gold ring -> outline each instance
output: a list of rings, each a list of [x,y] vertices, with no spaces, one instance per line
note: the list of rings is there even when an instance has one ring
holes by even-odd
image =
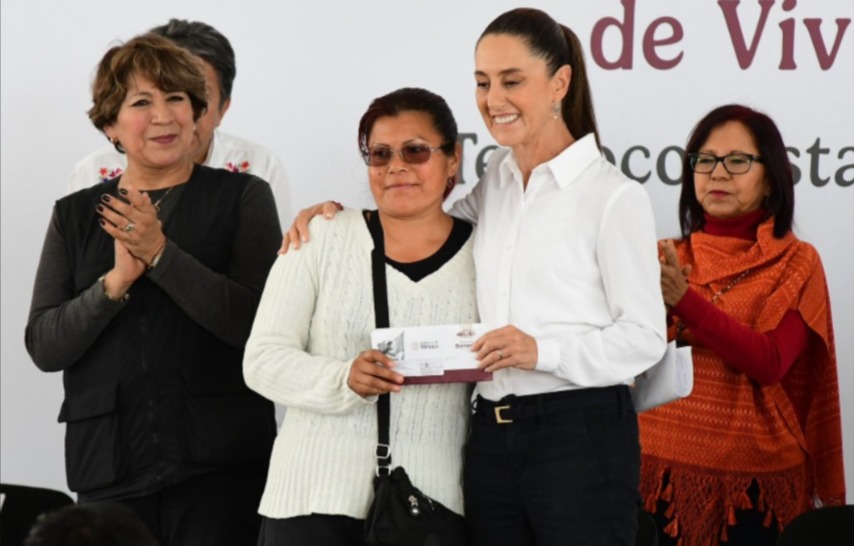
[[[497,349],[499,350],[497,351],[499,355],[500,359],[504,359],[505,358],[503,352],[502,353],[501,349]]]

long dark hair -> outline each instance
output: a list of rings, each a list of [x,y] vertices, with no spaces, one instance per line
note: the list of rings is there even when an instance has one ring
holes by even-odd
[[[549,75],[553,76],[561,66],[568,65],[572,68],[571,80],[567,94],[563,98],[561,111],[564,122],[572,135],[578,139],[590,133],[594,134],[598,146],[600,144],[590,88],[581,43],[573,31],[567,27],[558,23],[543,11],[531,8],[517,8],[501,14],[489,24],[478,39],[478,44],[486,35],[505,34],[518,37],[526,43],[534,55],[544,59],[548,67]]]
[[[686,146],[682,170],[682,185],[679,206],[679,216],[682,235],[687,238],[691,233],[701,230],[705,223],[704,210],[697,199],[694,183],[694,172],[687,158],[689,154],[698,152],[713,130],[730,121],[735,121],[744,125],[753,136],[766,171],[766,176],[771,192],[763,206],[765,213],[761,220],[774,217],[774,237],[781,238],[792,230],[794,207],[794,181],[791,166],[781,134],[773,120],[767,115],[741,104],[728,104],[714,109],[704,116],[693,129]]]

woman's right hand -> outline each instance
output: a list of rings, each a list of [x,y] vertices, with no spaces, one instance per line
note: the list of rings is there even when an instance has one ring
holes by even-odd
[[[297,215],[288,231],[284,234],[282,243],[278,253],[280,255],[284,255],[290,248],[299,249],[302,243],[308,242],[309,238],[309,233],[308,224],[313,217],[321,214],[327,219],[332,219],[338,211],[343,210],[343,206],[339,203],[335,201],[327,201],[301,210]]]
[[[688,278],[692,269],[691,265],[682,266],[679,261],[678,255],[673,240],[665,240],[659,242],[659,258],[661,270],[661,278],[660,280],[663,298],[666,305],[670,307],[675,306],[682,298],[689,288]]]
[[[402,375],[393,371],[394,361],[379,350],[368,350],[360,353],[352,362],[348,379],[348,385],[354,392],[363,397],[378,395],[390,392],[399,392],[404,379]]]
[[[143,275],[146,269],[146,264],[141,260],[132,255],[128,249],[119,241],[114,239],[114,267],[106,275],[104,279],[104,288],[111,299],[118,300],[122,298],[127,292],[135,281]]]

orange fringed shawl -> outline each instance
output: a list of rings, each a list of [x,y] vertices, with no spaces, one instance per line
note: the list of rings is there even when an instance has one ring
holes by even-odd
[[[735,509],[754,509],[766,513],[766,526],[776,518],[780,528],[798,514],[818,505],[836,505],[845,503],[840,414],[835,352],[827,286],[820,259],[815,249],[790,233],[781,239],[773,238],[773,219],[760,224],[756,241],[697,233],[677,244],[681,264],[693,264],[689,286],[708,300],[745,270],[750,270],[736,285],[717,299],[715,305],[739,321],[763,333],[774,329],[788,310],[797,310],[810,330],[809,344],[780,383],[761,387],[699,343],[686,330],[683,337],[693,346],[694,390],[689,397],[639,415],[642,456],[641,493],[646,510],[655,512],[657,500],[667,501],[670,524],[663,530],[671,536],[680,536],[679,546],[712,546],[727,540],[727,526],[735,524]],[[758,506],[753,506],[746,492],[754,479],[759,487]]]

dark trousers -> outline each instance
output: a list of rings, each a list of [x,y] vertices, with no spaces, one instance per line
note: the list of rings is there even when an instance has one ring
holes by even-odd
[[[478,397],[470,437],[465,450],[464,483],[465,512],[474,546],[634,545],[639,501],[638,488],[640,461],[637,420],[627,386],[587,389],[520,397],[509,397],[497,403]],[[513,420],[502,425],[498,420]]]
[[[266,464],[251,468],[207,473],[148,496],[116,501],[129,507],[137,513],[159,541],[160,546],[250,546],[256,544],[261,520],[257,512],[266,477]]]
[[[338,515],[312,514],[311,515],[280,519],[263,518],[261,532],[257,545],[263,546],[362,546],[364,542],[364,520]]]

